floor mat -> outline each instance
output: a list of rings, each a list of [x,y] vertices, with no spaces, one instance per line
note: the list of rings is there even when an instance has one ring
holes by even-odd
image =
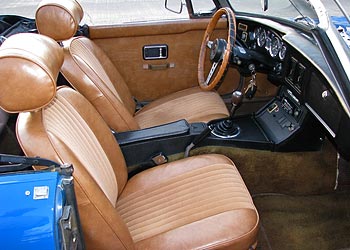
[[[302,249],[305,250],[339,250],[350,249],[350,192],[345,193],[338,193],[326,195],[296,196],[278,195],[274,194],[258,195],[254,197],[254,202],[260,214],[261,230],[260,229],[258,250],[277,250],[281,249],[296,250]]]

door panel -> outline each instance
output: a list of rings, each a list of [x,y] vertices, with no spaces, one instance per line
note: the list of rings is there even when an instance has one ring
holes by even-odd
[[[203,35],[208,23],[209,19],[193,19],[191,20],[152,23],[142,24],[136,24],[112,26],[102,26],[90,27],[90,38],[100,47],[105,51],[122,75],[130,89],[132,95],[141,101],[150,101],[177,91],[195,86],[198,86],[197,73],[199,50]],[[161,60],[144,60],[142,51],[143,45],[152,45],[155,44],[164,44],[168,45],[168,58]],[[236,69],[230,68],[219,91],[222,94],[228,93],[237,87],[239,80],[239,75]],[[258,89],[258,95],[272,95],[275,91],[272,84],[266,84],[264,77],[258,76],[258,85],[260,78],[263,79],[264,87]],[[219,22],[213,36],[227,39],[226,21]],[[207,55],[206,70],[210,70],[210,63]],[[173,67],[163,69],[164,64],[171,64]],[[151,70],[149,65],[157,66],[161,68]]]
[[[106,52],[118,69],[128,85],[133,95],[139,100],[152,100],[171,93],[177,91],[198,85],[197,80],[197,69],[199,50],[203,35],[209,19],[200,20],[191,20],[141,25],[120,26],[108,27],[91,27],[90,32],[91,39]],[[142,52],[143,45],[164,44],[168,45],[168,58],[165,60],[144,60]],[[175,67],[163,69],[143,69],[153,65],[157,66],[171,63]],[[226,35],[225,23],[223,21],[219,26],[217,33],[223,37],[227,36]]]

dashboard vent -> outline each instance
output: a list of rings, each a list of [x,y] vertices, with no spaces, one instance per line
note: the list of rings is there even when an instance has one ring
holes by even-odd
[[[286,79],[286,80],[300,95],[302,89],[304,74],[305,76],[306,67],[293,57],[292,56],[290,66]]]

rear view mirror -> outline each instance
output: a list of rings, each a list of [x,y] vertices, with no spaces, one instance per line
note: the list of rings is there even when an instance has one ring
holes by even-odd
[[[268,7],[268,0],[261,0],[261,6],[263,11],[267,11]]]
[[[181,14],[183,9],[183,6],[186,4],[182,1],[184,0],[165,0],[165,8],[170,11],[177,14]]]

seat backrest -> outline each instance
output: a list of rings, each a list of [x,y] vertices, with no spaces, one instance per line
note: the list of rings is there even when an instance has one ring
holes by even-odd
[[[61,163],[72,163],[74,167],[75,188],[82,226],[86,243],[92,248],[120,249],[132,249],[134,245],[128,230],[115,208],[116,202],[127,181],[127,173],[125,161],[118,144],[106,123],[90,103],[79,93],[68,87],[61,87],[56,91],[56,81],[63,59],[63,50],[53,39],[37,34],[21,34],[13,36],[6,40],[0,48],[0,84],[1,94],[12,98],[0,98],[0,107],[11,112],[20,112],[17,124],[17,136],[23,151],[29,156],[39,156],[51,159]]]
[[[63,65],[61,71],[70,84],[88,99],[98,111],[104,119],[110,128],[119,132],[138,129],[140,128],[133,116],[134,116],[136,104],[125,82],[115,66],[104,52],[92,41],[88,38],[84,37],[73,37],[83,16],[83,11],[81,5],[74,0],[44,0],[39,5],[36,14],[36,22],[39,33],[50,37],[58,41],[63,41],[65,55]]]

